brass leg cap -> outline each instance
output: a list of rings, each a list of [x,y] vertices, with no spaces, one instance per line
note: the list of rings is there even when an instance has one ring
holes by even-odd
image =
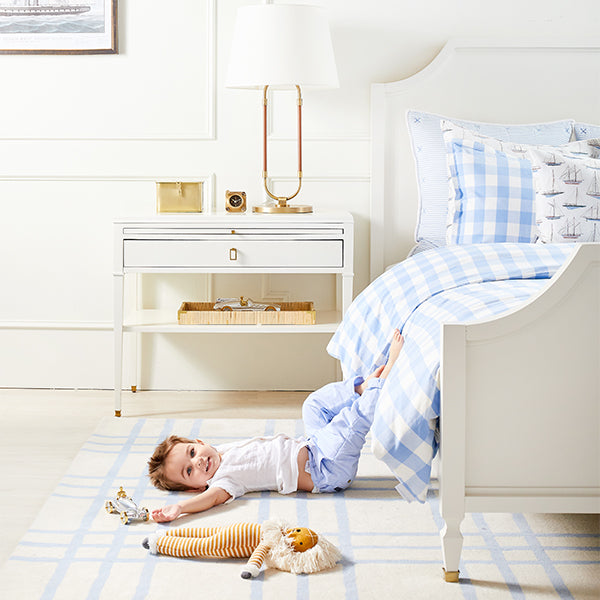
[[[131,388],[131,390],[134,394],[137,390],[137,386],[136,385],[132,385]]]
[[[115,417],[121,417],[121,410],[115,410]]]
[[[443,568],[445,581],[451,583],[458,583],[459,581],[459,571],[447,571]]]

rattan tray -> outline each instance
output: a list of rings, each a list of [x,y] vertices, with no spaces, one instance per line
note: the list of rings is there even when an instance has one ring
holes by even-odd
[[[183,302],[178,311],[178,323],[182,325],[210,325],[275,324],[313,325],[316,321],[314,306],[313,302],[282,302],[277,304],[281,307],[281,311],[231,311],[213,310],[213,302]]]

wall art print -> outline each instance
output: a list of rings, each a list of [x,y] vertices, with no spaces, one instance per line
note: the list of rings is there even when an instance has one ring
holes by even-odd
[[[117,53],[117,0],[0,0],[0,54],[84,54]]]

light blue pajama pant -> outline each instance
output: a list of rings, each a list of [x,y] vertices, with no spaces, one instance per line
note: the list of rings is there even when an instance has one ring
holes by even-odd
[[[355,386],[361,384],[364,379],[357,377],[340,382],[330,383],[311,394],[304,403],[302,411],[309,454],[309,470],[316,489],[321,492],[341,491],[349,486],[356,476],[360,454],[372,424],[379,391],[385,380],[377,378],[370,379],[367,387],[361,396],[355,392]]]

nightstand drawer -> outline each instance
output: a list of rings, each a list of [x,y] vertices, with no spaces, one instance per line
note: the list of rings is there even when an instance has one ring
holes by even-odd
[[[303,268],[343,268],[343,240],[245,240],[233,239],[225,240],[123,240],[123,268]]]

